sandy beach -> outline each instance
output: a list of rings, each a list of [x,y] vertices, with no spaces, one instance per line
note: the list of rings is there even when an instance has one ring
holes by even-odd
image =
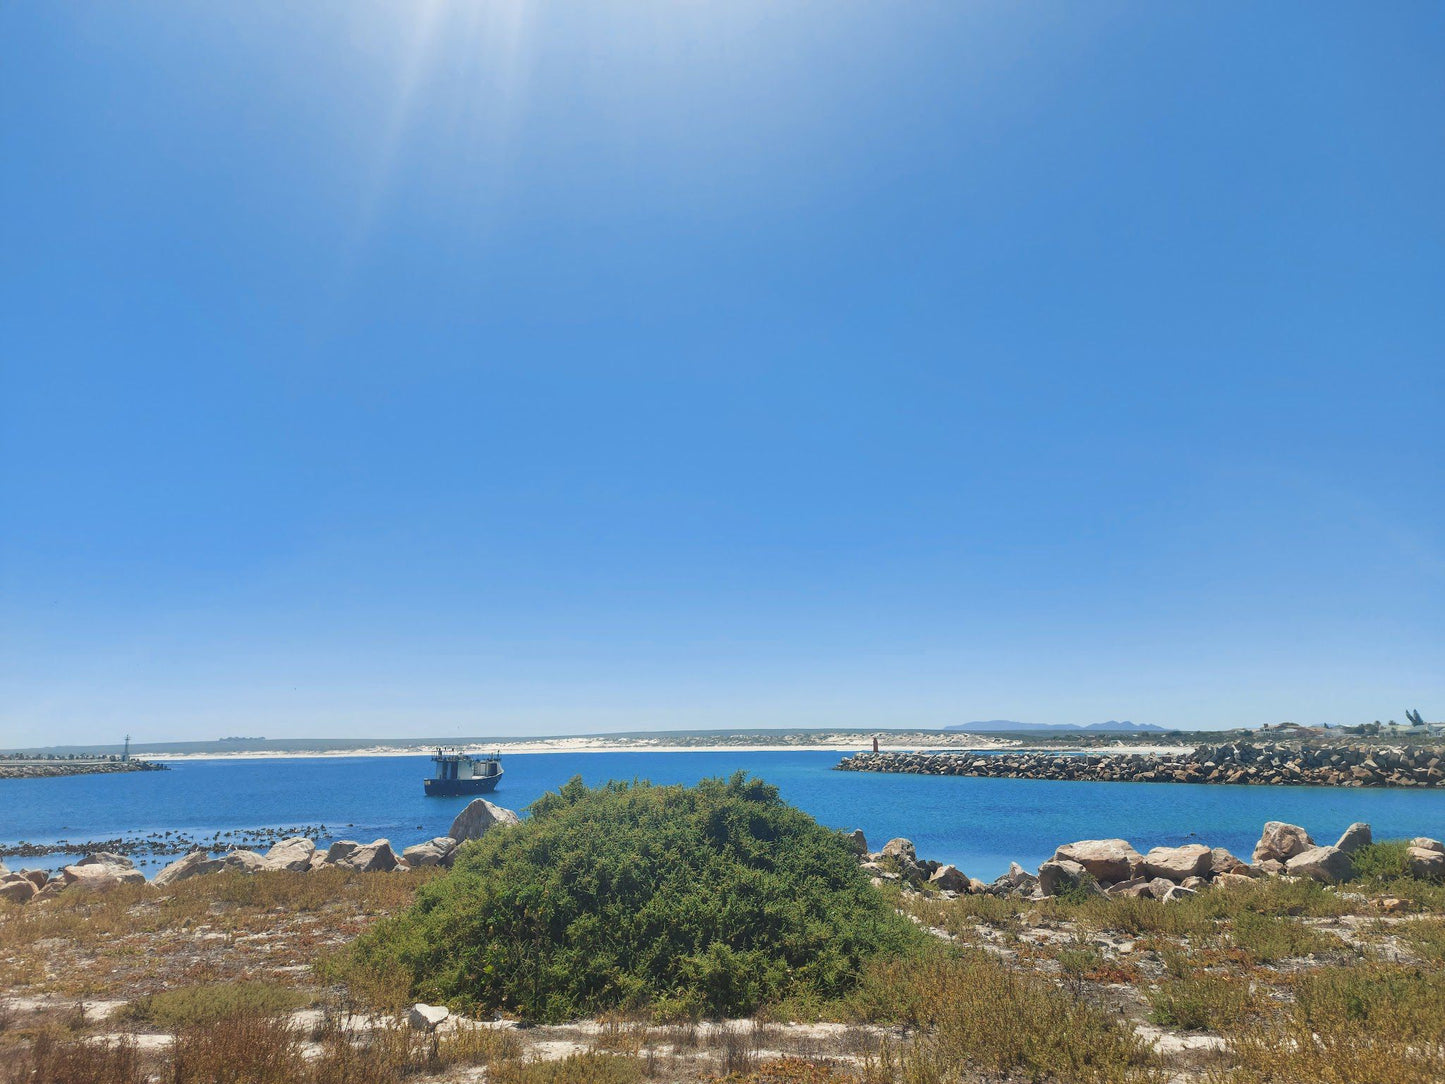
[[[683,753],[822,751],[857,752],[872,748],[872,735],[830,735],[805,743],[781,743],[768,741],[689,745],[670,744],[666,739],[598,737],[543,738],[492,743],[466,743],[456,747],[473,754],[497,752],[507,755],[558,753],[607,753],[630,752]],[[971,736],[964,740],[951,740],[941,734],[936,741],[898,741],[879,734],[879,750],[905,752],[937,749],[964,752],[985,752],[1022,749],[1069,752],[1100,752],[1166,756],[1187,751],[1178,746],[1125,744],[1081,750],[1074,746],[1018,740],[1000,740]],[[436,747],[431,744],[404,745],[384,744],[363,748],[329,749],[319,743],[315,750],[237,751],[145,754],[149,761],[175,761],[248,759],[253,760],[328,757],[384,757],[429,755]]]

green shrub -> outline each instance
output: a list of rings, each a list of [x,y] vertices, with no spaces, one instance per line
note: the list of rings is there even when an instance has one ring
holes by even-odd
[[[709,780],[693,787],[614,783],[590,790],[577,778],[535,803],[521,825],[496,829],[464,848],[451,874],[422,887],[410,911],[382,923],[360,941],[347,966],[361,977],[402,971],[415,997],[488,1012],[503,1011],[545,1023],[619,1009],[647,1008],[661,1015],[738,1014],[784,999],[837,999],[852,990],[865,963],[879,953],[896,954],[925,939],[870,886],[846,839],[781,801],[775,788],[739,773],[727,781]]]
[[[1408,842],[1400,840],[1388,840],[1369,844],[1359,849],[1352,857],[1355,880],[1385,881],[1410,876],[1410,868],[1407,854]]]

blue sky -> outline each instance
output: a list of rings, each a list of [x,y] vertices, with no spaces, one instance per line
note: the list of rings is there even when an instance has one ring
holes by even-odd
[[[7,3],[0,18],[0,744],[281,735],[526,734],[683,727],[934,726],[983,718],[1201,726],[1445,716],[1445,16],[1438,4],[1036,5],[993,3]]]

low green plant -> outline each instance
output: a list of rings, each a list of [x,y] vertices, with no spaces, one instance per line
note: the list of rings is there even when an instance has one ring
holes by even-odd
[[[1317,931],[1299,921],[1278,916],[1249,911],[1241,912],[1233,921],[1230,930],[1230,942],[1257,963],[1268,964],[1283,959],[1300,957],[1344,949],[1344,944],[1340,939]]]
[[[125,1015],[136,1022],[163,1030],[173,1030],[210,1024],[227,1017],[246,1016],[274,1016],[302,1008],[311,1002],[308,995],[293,988],[262,982],[220,983],[175,988],[134,1000],[125,1008]]]
[[[1321,968],[1294,981],[1294,1001],[1281,1004],[1278,1011],[1251,1022],[1229,1036],[1228,1052],[1233,1065],[1210,1076],[1212,1084],[1271,1084],[1282,1081],[1317,1081],[1326,1084],[1438,1084],[1445,1076],[1445,972],[1376,964]]]
[[[1077,1084],[1160,1084],[1166,1077],[1154,1051],[1116,1018],[1084,999],[1076,999],[1042,976],[1014,971],[983,950],[950,951],[941,946],[911,960],[880,960],[871,965],[851,1003],[856,1014],[865,1020],[917,1029],[907,1042],[885,1044],[865,1074],[870,1079],[907,1081],[911,1084],[939,1084],[973,1078],[1071,1081]]]
[[[1355,880],[1381,882],[1410,876],[1410,866],[1407,853],[1409,844],[1401,839],[1376,842],[1363,846],[1352,855]]]
[[[846,839],[781,801],[774,787],[739,773],[729,780],[707,780],[694,787],[615,783],[589,789],[577,778],[535,803],[521,824],[496,829],[464,848],[451,874],[423,886],[410,910],[380,924],[359,942],[340,970],[348,982],[400,974],[407,978],[412,996],[487,1012],[505,1011],[535,1022],[553,1022],[615,1010],[648,1010],[661,1017],[746,1014],[760,1005],[792,999],[837,999],[849,993],[870,958],[908,953],[927,939],[871,886]]]
[[[1148,994],[1151,1021],[1161,1026],[1191,1030],[1220,1030],[1240,1024],[1251,1011],[1252,999],[1247,979],[1197,971],[1178,978],[1166,978]]]

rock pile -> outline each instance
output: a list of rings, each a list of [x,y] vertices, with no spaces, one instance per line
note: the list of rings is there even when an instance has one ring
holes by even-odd
[[[139,760],[123,760],[117,757],[98,758],[42,757],[0,757],[0,779],[44,778],[84,774],[111,774],[118,773],[168,770],[167,765]]]
[[[1104,754],[921,752],[857,753],[840,761],[837,770],[1013,778],[1096,781],[1299,785],[1425,787],[1445,786],[1445,747],[1386,747],[1363,745],[1309,745],[1302,743],[1260,743],[1238,742],[1216,746],[1200,745],[1191,752],[1160,754]]]
[[[1353,876],[1352,854],[1372,842],[1369,824],[1353,823],[1334,845],[1319,845],[1299,826],[1272,821],[1265,824],[1249,864],[1224,849],[1200,844],[1153,848],[1143,854],[1124,839],[1084,840],[1061,845],[1033,876],[1014,862],[1007,873],[989,884],[967,876],[953,866],[917,858],[913,843],[906,839],[891,839],[878,853],[868,853],[865,846],[860,860],[878,884],[890,880],[915,891],[927,887],[948,896],[982,894],[1039,899],[1064,894],[1123,896],[1170,901],[1184,898],[1212,885],[1242,884],[1257,878],[1284,876],[1336,883]],[[1445,878],[1445,844],[1424,837],[1411,840],[1408,852],[1412,871],[1419,877]]]
[[[323,853],[310,837],[294,836],[277,841],[263,854],[247,849],[233,849],[217,858],[199,847],[166,866],[150,881],[153,886],[165,887],[196,876],[228,870],[246,873],[286,871],[299,873],[329,867],[365,872],[405,871],[422,866],[451,866],[462,841],[479,838],[493,826],[517,824],[519,815],[479,798],[473,801],[453,822],[452,835],[434,838],[406,849],[399,857],[385,838],[365,844],[350,840],[336,841]],[[127,856],[99,850],[52,875],[37,869],[12,873],[0,863],[0,900],[25,904],[51,898],[62,891],[103,889],[126,883],[145,883],[145,876]]]

